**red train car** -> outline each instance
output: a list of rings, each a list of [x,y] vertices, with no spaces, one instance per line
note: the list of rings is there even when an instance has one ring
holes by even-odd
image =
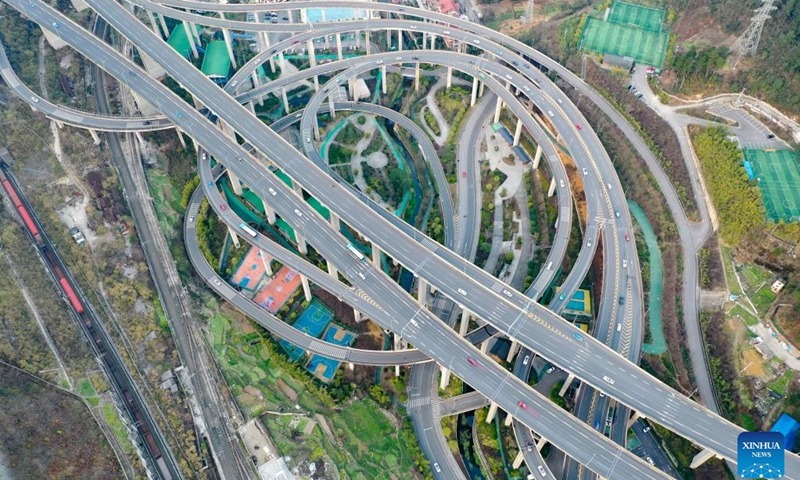
[[[19,208],[22,204],[13,187],[6,177],[3,174],[2,183],[4,188],[8,194],[12,201],[15,207]]]
[[[28,213],[24,206],[18,206],[17,209],[21,218],[28,229],[38,244],[42,245],[41,237],[37,227]]]
[[[77,297],[68,281],[64,278],[60,278],[59,281],[71,304],[78,314],[81,314],[85,311],[81,303]]]

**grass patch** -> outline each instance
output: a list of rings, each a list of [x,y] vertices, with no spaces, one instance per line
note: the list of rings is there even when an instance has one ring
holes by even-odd
[[[736,296],[741,296],[743,293],[737,280],[734,267],[731,256],[732,249],[733,248],[721,245],[722,257],[726,281],[727,282],[729,291]]]
[[[768,384],[768,387],[774,391],[783,395],[786,393],[787,386],[794,376],[794,371],[787,369],[782,376],[777,378]]]
[[[125,426],[120,419],[112,404],[104,404],[102,408],[104,418],[111,428],[117,438],[122,449],[125,451],[126,455],[133,455],[133,445],[130,440]]]
[[[757,325],[760,321],[759,318],[752,314],[740,305],[738,304],[728,311],[728,316],[737,316],[743,320],[748,327]]]
[[[765,315],[776,298],[775,294],[770,290],[769,286],[765,284],[750,296],[749,297],[759,314]]]
[[[97,393],[91,383],[90,379],[85,379],[78,383],[77,388],[79,394],[84,397],[96,397]]]

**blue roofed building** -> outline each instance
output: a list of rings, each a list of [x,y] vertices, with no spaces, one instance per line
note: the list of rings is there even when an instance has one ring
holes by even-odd
[[[786,450],[791,450],[793,447],[797,433],[800,428],[800,424],[794,418],[784,412],[775,423],[770,430],[772,432],[778,432],[783,434],[785,439],[784,444]]]

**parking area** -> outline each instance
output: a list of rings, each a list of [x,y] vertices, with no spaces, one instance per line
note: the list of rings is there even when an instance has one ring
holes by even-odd
[[[709,108],[708,112],[720,117],[737,123],[739,127],[732,130],[735,134],[742,148],[762,149],[769,148],[786,148],[786,146],[782,141],[775,137],[769,128],[745,110],[734,106],[730,102],[725,104],[715,105]]]

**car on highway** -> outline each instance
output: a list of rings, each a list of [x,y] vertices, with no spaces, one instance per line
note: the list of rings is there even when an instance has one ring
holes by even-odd
[[[176,115],[178,118],[182,118],[183,115],[181,111],[178,111],[177,110]]]
[[[538,465],[537,468],[539,472],[542,477],[546,477],[546,472],[542,465]]]
[[[207,184],[208,187],[213,187],[214,183],[213,181],[208,181]]]
[[[448,30],[444,30],[443,33],[445,35],[449,35],[452,33]]]
[[[417,26],[415,25],[411,25],[410,28],[415,29],[417,29]]]
[[[619,211],[615,211],[615,214],[616,218],[620,218],[620,213]]]
[[[227,205],[223,203],[224,204],[220,204],[220,208],[222,211],[226,211],[227,209]]]
[[[547,112],[550,117],[554,117],[554,113],[550,110],[547,111],[549,112]]]
[[[475,366],[480,366],[480,365],[474,358],[470,357],[469,356],[467,360],[470,365]]]
[[[474,42],[476,45],[480,45],[480,41],[479,39],[475,39]]]
[[[302,212],[297,209],[296,210],[295,208],[294,213],[297,215],[301,217],[302,217]]]
[[[310,143],[311,142],[311,138],[310,137],[306,137],[305,140],[306,143]]]
[[[384,61],[383,60],[380,60],[376,61],[376,64],[380,64],[379,65],[384,63]]]
[[[592,240],[590,239],[588,239],[587,243],[587,247],[591,247],[592,245]]]
[[[409,323],[415,327],[417,327],[418,329],[419,325],[418,323],[415,319],[411,319]]]
[[[215,278],[214,281],[215,285],[220,286],[222,285],[222,283],[219,278]]]
[[[586,176],[588,175],[588,170],[585,168],[583,168],[582,171],[583,175]]]
[[[506,78],[509,80],[512,80],[513,78],[510,74],[506,74],[505,77]]]
[[[559,181],[559,184],[560,188],[564,188],[565,187],[565,183],[563,179]]]
[[[467,293],[464,289],[460,288],[457,289],[460,294],[464,296],[468,295],[467,294]]]
[[[526,64],[523,64],[524,68],[530,68],[530,65],[528,63],[524,63]]]
[[[599,396],[600,398],[604,398],[605,396],[606,395],[602,392],[599,392]]]
[[[465,172],[464,170],[462,173],[462,178],[466,178],[467,174],[466,170]]]
[[[523,409],[526,410],[528,410],[529,407],[528,406],[526,403],[520,400],[519,402],[518,400],[518,406]]]
[[[622,263],[623,268],[627,268],[628,264],[627,260],[625,258]]]
[[[230,87],[232,88],[234,87],[238,84],[238,80],[233,80],[235,81],[231,82]]]
[[[481,73],[478,74],[479,78],[484,79],[486,78],[485,74]]]
[[[403,57],[399,56],[394,58],[396,59],[394,60],[399,61],[403,59],[401,58]]]
[[[576,126],[577,130],[581,131],[582,130],[582,126],[580,124],[576,124]]]
[[[60,28],[60,24],[57,22],[52,23],[53,27],[57,29]]]
[[[604,381],[612,385],[616,382],[613,379],[607,376],[603,376]]]
[[[419,60],[419,57],[417,56],[412,56],[412,60]]]
[[[526,355],[523,360],[523,365],[527,365],[530,359],[530,356],[528,355]]]
[[[629,242],[630,240],[630,235],[628,234],[625,235],[625,240]]]
[[[620,323],[618,323],[616,329],[617,332],[621,332],[622,326],[622,324]]]
[[[329,91],[329,87],[325,87],[323,90],[324,94],[325,93]]]
[[[194,223],[196,217],[194,216],[196,215],[191,215],[189,218],[189,222],[192,223]]]
[[[641,431],[644,433],[648,433],[651,429],[652,428],[648,426],[646,427]]]
[[[277,194],[277,193],[273,188],[269,187],[268,189],[269,193],[273,196],[276,196]]]
[[[561,293],[558,298],[562,301],[566,299],[566,293]]]
[[[498,50],[496,53],[497,55],[501,57],[503,56],[503,52]]]
[[[654,462],[650,456],[647,456],[646,459],[649,464],[654,465]]]
[[[595,429],[599,430],[600,428],[600,423],[598,420],[595,424]]]
[[[625,301],[625,298],[621,296],[620,296],[618,301],[619,305],[624,305]]]
[[[206,152],[204,152],[201,154],[201,158],[204,160],[208,159],[207,158],[207,156]]]
[[[523,86],[523,90],[527,92],[530,92],[530,88],[527,86]]]
[[[38,103],[39,101],[39,99],[38,98],[34,96],[35,97],[31,97],[31,99],[34,103]]]
[[[583,341],[583,337],[581,334],[573,332],[572,334],[573,338],[579,341]]]
[[[300,118],[302,117],[302,113],[297,113],[295,116],[295,118]]]
[[[437,473],[441,473],[441,469],[438,463],[434,462],[433,466]]]
[[[553,373],[555,371],[555,367],[553,366],[552,366],[545,372],[548,374]]]

